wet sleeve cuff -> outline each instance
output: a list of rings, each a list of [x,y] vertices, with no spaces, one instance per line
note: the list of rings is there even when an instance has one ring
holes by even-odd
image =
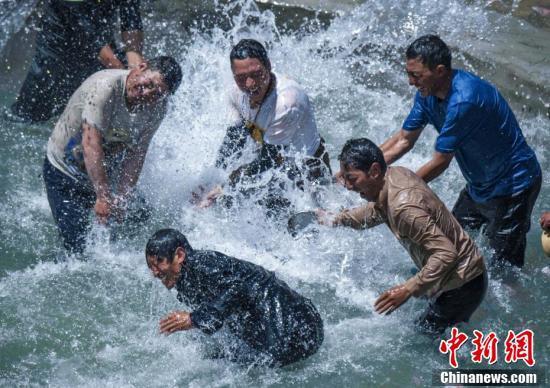
[[[415,297],[418,297],[422,295],[421,287],[420,286],[418,276],[417,274],[409,279],[404,283],[404,287]]]

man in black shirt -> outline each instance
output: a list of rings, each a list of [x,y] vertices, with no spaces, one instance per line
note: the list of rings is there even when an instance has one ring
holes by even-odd
[[[46,0],[41,15],[39,29],[36,41],[36,51],[26,78],[14,103],[11,108],[11,113],[21,120],[35,122],[47,120],[62,111],[71,95],[86,78],[95,72],[107,68],[125,68],[123,56],[115,49],[114,27],[118,10],[120,17],[121,37],[128,67],[134,67],[143,61],[141,54],[143,41],[142,24],[139,10],[140,0]]]
[[[196,328],[210,335],[226,325],[229,332],[241,342],[239,347],[225,356],[233,361],[274,366],[283,366],[306,358],[315,353],[323,341],[323,323],[317,311],[311,302],[291,289],[271,272],[249,262],[230,257],[218,252],[193,250],[183,234],[173,229],[164,229],[156,232],[147,243],[146,250],[147,263],[154,276],[160,279],[169,290],[175,286],[178,291],[178,299],[192,308],[193,312],[179,311],[172,312],[160,321],[160,331],[165,334]]]

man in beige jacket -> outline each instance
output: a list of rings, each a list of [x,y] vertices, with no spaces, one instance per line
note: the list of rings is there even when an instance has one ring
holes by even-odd
[[[405,282],[383,293],[375,302],[375,310],[381,314],[389,314],[406,302],[412,296],[426,296],[432,298],[429,306],[420,319],[421,326],[430,331],[441,332],[446,328],[459,322],[467,322],[482,301],[487,287],[487,276],[482,256],[473,242],[447,208],[426,183],[411,171],[403,167],[387,167],[381,150],[370,139],[350,139],[345,145],[339,157],[342,177],[348,190],[357,192],[370,203],[363,206],[334,214],[321,210],[316,211],[319,223],[335,226],[347,226],[357,229],[368,228],[385,223],[409,253],[420,271]]]

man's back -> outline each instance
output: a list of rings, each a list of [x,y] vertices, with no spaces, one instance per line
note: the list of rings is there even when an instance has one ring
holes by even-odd
[[[193,325],[209,335],[226,325],[232,333],[255,349],[265,351],[273,355],[278,359],[284,359],[291,354],[301,354],[316,350],[322,341],[323,335],[322,321],[313,304],[306,298],[294,291],[284,282],[280,280],[271,272],[255,264],[230,257],[218,252],[195,250],[187,253],[186,260],[182,266],[181,277],[177,285],[178,299],[194,309],[191,315]]]

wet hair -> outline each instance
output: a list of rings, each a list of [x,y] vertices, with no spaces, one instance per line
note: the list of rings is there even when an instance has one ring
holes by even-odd
[[[182,80],[182,71],[180,66],[173,57],[167,56],[159,56],[147,61],[148,68],[152,71],[158,71],[162,76],[169,90],[170,94],[174,94],[178,88]]]
[[[172,262],[177,248],[182,247],[187,254],[193,251],[186,237],[180,232],[174,229],[167,228],[159,230],[153,234],[153,235],[148,241],[146,245],[145,252],[146,257],[152,256],[157,258],[157,261],[161,259],[166,260],[170,263]]]
[[[376,162],[380,164],[383,173],[386,173],[387,167],[383,153],[379,147],[367,138],[360,138],[356,139],[351,139],[346,142],[338,158],[338,159],[344,166],[358,169],[364,172],[368,172],[372,164]]]
[[[424,35],[417,39],[407,48],[406,55],[406,60],[420,58],[420,61],[431,70],[440,64],[445,66],[447,69],[451,69],[451,62],[452,56],[449,48],[437,35]]]
[[[240,60],[250,58],[255,58],[259,60],[263,66],[270,70],[271,70],[271,64],[266,51],[265,47],[259,42],[255,40],[251,39],[242,39],[233,47],[230,53],[230,61],[232,66],[234,60],[236,59]]]

